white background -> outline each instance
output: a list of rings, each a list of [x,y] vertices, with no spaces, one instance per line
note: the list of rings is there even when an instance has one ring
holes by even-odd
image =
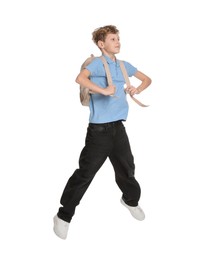
[[[83,259],[90,260],[112,259],[167,260],[188,259],[201,260],[201,221],[202,217],[201,202],[202,193],[200,176],[202,172],[201,159],[201,84],[202,53],[201,28],[202,21],[199,0],[181,1],[144,0],[140,1],[93,1],[89,0],[55,1],[50,0],[20,1],[2,0],[0,6],[0,142],[0,217],[1,259]],[[120,203],[121,192],[115,184],[112,166],[107,161],[97,175],[82,200],[71,223],[67,240],[63,241],[54,235],[52,218],[58,210],[60,197],[67,180],[77,167],[79,155],[83,146],[88,122],[88,108],[82,107],[79,102],[79,89],[75,81],[82,62],[91,54],[100,55],[99,51],[92,41],[92,31],[96,28],[109,24],[116,25],[120,31],[122,46],[121,53],[116,57],[128,61],[152,78],[152,85],[137,98],[151,106],[147,108],[140,108],[130,100],[130,112],[126,125],[136,163],[136,176],[142,187],[142,195],[140,203],[146,214],[146,219],[142,222],[135,221],[130,214]]]

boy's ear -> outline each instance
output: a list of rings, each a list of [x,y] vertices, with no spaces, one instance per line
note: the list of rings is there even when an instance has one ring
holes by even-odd
[[[97,44],[98,44],[98,47],[102,49],[104,46],[104,42],[100,40],[99,40]]]

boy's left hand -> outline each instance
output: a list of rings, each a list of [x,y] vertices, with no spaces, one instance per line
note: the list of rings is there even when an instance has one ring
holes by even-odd
[[[131,95],[132,96],[136,94],[140,94],[139,93],[138,89],[132,86],[128,86],[125,88],[125,92]]]

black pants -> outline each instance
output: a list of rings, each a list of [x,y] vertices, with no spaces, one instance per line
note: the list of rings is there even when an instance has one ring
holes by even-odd
[[[79,167],[69,179],[64,190],[60,201],[62,206],[59,208],[58,217],[65,221],[70,222],[75,212],[75,209],[89,186],[95,175],[108,157],[109,157],[114,169],[116,182],[123,194],[122,197],[126,204],[133,206],[137,206],[140,198],[140,187],[134,176],[135,169],[135,165],[128,138],[124,126],[120,120],[116,122],[101,124],[89,124],[85,142],[85,146],[81,152],[79,162]]]

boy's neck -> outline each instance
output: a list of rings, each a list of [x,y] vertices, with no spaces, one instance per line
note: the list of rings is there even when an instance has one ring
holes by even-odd
[[[116,61],[116,58],[115,54],[109,53],[105,52],[107,51],[102,51],[102,55],[104,55],[110,58],[111,60]]]

